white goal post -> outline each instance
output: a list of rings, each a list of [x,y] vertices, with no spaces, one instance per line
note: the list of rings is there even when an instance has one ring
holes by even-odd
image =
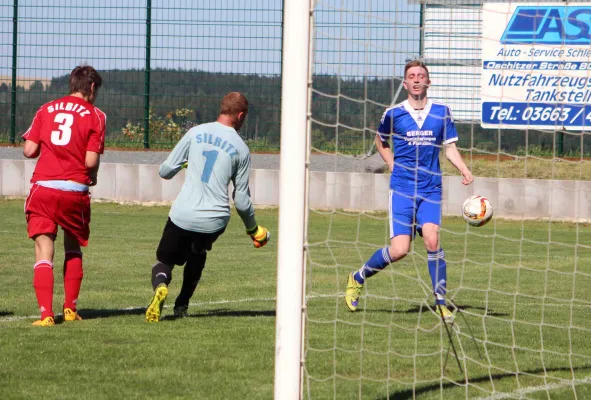
[[[299,399],[301,395],[301,378],[303,303],[304,247],[306,204],[305,200],[308,114],[310,31],[311,6],[308,2],[300,0],[285,0],[283,12],[283,38],[281,124],[280,186],[279,191],[279,213],[277,279],[276,325],[274,399],[291,400]]]

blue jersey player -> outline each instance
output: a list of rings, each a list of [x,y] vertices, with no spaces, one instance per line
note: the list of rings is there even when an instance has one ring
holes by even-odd
[[[443,251],[439,241],[439,229],[441,222],[442,179],[439,161],[440,147],[445,146],[445,156],[461,173],[463,185],[467,185],[473,182],[473,177],[456,147],[458,137],[450,110],[446,105],[434,102],[427,98],[427,90],[430,83],[428,69],[423,62],[416,60],[406,63],[403,84],[408,93],[408,100],[387,109],[384,113],[375,140],[378,151],[392,172],[390,181],[389,202],[390,245],[375,252],[359,270],[349,274],[345,296],[346,305],[352,312],[357,309],[360,294],[366,279],[376,274],[388,265],[405,257],[410,249],[410,244],[415,232],[422,236],[427,252],[428,266],[437,305],[436,309],[448,323],[453,322],[453,315],[446,306],[445,298],[446,290],[446,265]],[[392,137],[393,151],[387,141]]]

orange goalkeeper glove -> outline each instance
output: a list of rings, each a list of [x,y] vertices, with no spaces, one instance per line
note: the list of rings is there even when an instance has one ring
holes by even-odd
[[[245,232],[252,238],[253,242],[255,248],[259,248],[267,244],[270,239],[270,232],[265,228],[261,226],[257,226],[254,228]]]

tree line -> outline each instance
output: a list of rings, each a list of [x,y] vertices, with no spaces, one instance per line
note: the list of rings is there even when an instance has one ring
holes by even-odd
[[[155,69],[150,72],[149,99],[150,137],[151,147],[171,148],[188,127],[217,119],[221,97],[231,91],[241,91],[249,100],[249,115],[241,134],[255,150],[278,150],[280,141],[281,101],[281,77],[277,75],[233,74],[180,69]],[[371,148],[375,131],[385,108],[406,98],[406,92],[402,90],[398,93],[400,79],[357,78],[345,79],[330,75],[314,75],[312,90],[312,146],[320,150],[358,154],[367,153]],[[104,81],[96,105],[108,114],[106,145],[116,146],[142,147],[147,91],[145,70],[100,70]],[[555,132],[483,129],[475,122],[455,121],[460,136],[459,147],[494,153],[525,154],[526,146],[528,153],[539,155],[555,155],[559,137]],[[16,86],[16,140],[26,131],[38,107],[48,101],[68,93],[68,74],[54,78],[45,86],[39,81],[34,82],[27,88]],[[0,86],[0,141],[7,142],[11,125],[11,87],[3,82]],[[565,155],[580,156],[591,152],[590,145],[580,133],[576,135],[565,133],[562,139]]]

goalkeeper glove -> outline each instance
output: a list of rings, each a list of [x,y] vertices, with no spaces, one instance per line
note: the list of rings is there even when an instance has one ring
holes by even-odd
[[[270,232],[266,228],[257,225],[255,228],[245,231],[252,238],[253,242],[255,248],[259,248],[267,244],[270,239]]]

